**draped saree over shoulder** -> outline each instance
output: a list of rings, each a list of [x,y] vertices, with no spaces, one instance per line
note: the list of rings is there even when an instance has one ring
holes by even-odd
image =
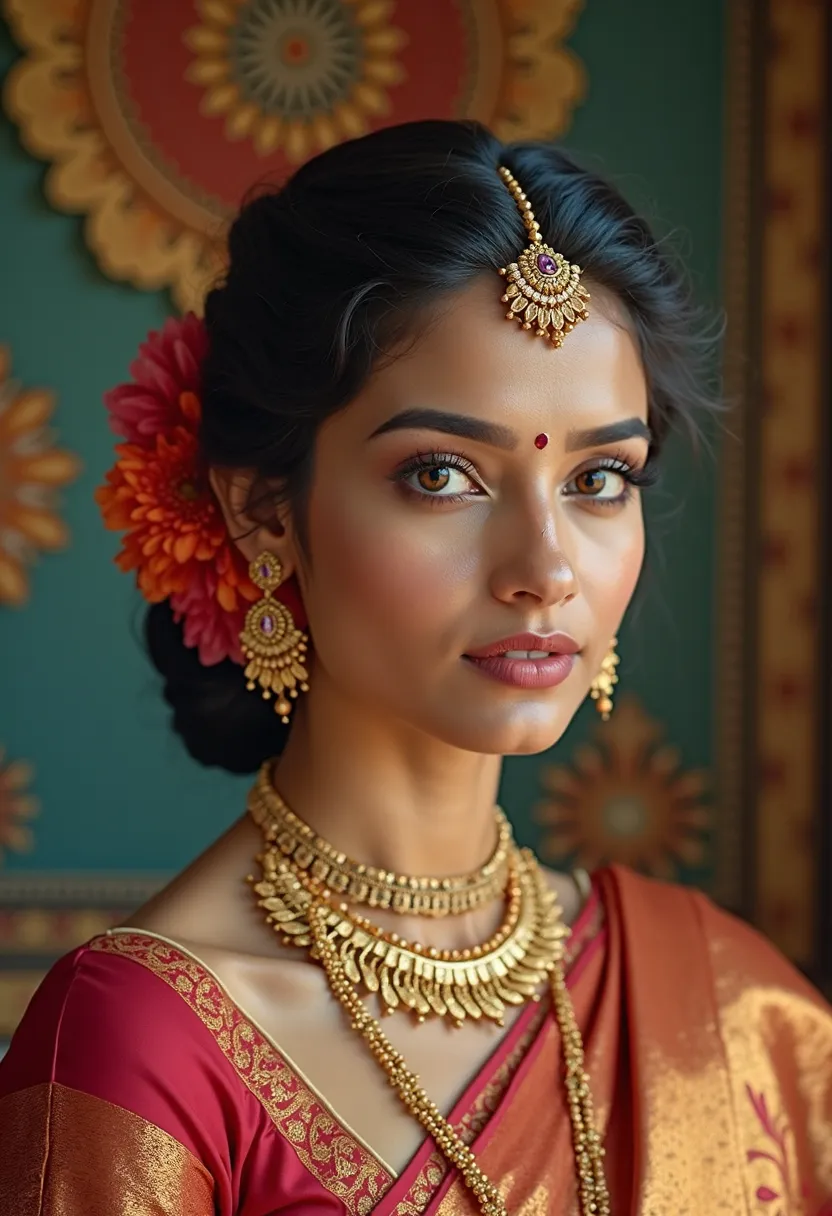
[[[0,1215],[5,1216],[267,1216],[279,1212],[454,1216],[477,1211],[464,1187],[427,1140],[401,1175],[394,1177],[233,1001],[206,967],[174,943],[137,931],[119,930],[94,940],[57,963],[34,998],[0,1068]],[[613,1216],[832,1216],[832,1013],[811,987],[754,932],[689,890],[658,884],[615,867],[600,874],[572,935],[569,981],[605,1139]],[[526,1009],[458,1102],[451,1116],[491,1178],[500,1183],[510,1215],[577,1214],[572,1153],[557,1028],[544,1005]]]

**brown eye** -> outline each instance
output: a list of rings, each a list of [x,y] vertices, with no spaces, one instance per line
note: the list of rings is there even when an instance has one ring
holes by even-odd
[[[605,470],[595,469],[586,471],[576,476],[575,483],[579,494],[596,496],[601,495],[607,484],[608,474]]]
[[[435,493],[447,487],[451,477],[451,469],[443,466],[432,466],[421,470],[417,475],[417,481],[423,490]]]
[[[413,493],[425,499],[429,497],[440,501],[459,502],[484,492],[475,477],[473,467],[459,459],[440,454],[429,457],[420,457],[417,464],[403,470],[397,477]]]
[[[587,469],[578,474],[566,487],[568,496],[590,498],[597,502],[612,505],[626,500],[629,490],[628,479],[622,471],[601,467]]]

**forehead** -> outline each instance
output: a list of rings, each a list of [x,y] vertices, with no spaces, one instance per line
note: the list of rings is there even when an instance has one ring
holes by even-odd
[[[647,417],[647,384],[638,348],[622,308],[605,291],[593,289],[589,318],[575,327],[559,349],[505,319],[505,307],[499,299],[505,285],[496,273],[479,280],[438,307],[415,328],[415,334],[391,359],[383,361],[355,402],[368,421],[379,423],[403,407],[417,405],[461,411],[472,415],[541,429],[568,428],[584,421],[599,423],[621,417]]]

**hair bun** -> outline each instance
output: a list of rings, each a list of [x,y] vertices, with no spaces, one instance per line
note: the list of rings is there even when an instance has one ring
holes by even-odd
[[[255,773],[264,761],[282,752],[290,727],[282,724],[269,702],[247,689],[242,669],[230,659],[212,666],[202,666],[196,650],[185,646],[181,626],[175,622],[169,602],[151,605],[145,618],[145,638],[151,660],[164,679],[163,696],[173,712],[171,723],[192,757],[202,765],[220,768],[235,774]]]

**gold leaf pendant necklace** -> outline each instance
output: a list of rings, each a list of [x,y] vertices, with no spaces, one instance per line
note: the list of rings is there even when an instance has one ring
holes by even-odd
[[[302,854],[299,865],[294,839],[301,821],[276,794],[270,798],[263,782],[273,790],[267,766],[247,800],[249,812],[263,833],[264,851],[257,857],[262,876],[248,878],[266,919],[283,943],[307,950],[323,967],[331,990],[410,1113],[418,1120],[476,1198],[484,1216],[506,1216],[506,1207],[498,1187],[484,1176],[469,1148],[433,1103],[364,1002],[367,996],[376,999],[383,1015],[405,1010],[420,1023],[429,1018],[446,1019],[459,1028],[469,1019],[488,1019],[502,1026],[507,1008],[538,999],[547,981],[561,1036],[582,1216],[609,1216],[610,1207],[603,1167],[604,1152],[596,1126],[582,1041],[565,981],[564,952],[568,932],[554,894],[532,853],[506,842],[505,919],[494,935],[479,946],[462,950],[442,950],[407,941],[380,928],[339,898],[316,874],[312,859]],[[364,880],[368,869],[332,849],[303,824],[316,846],[324,846],[318,872],[345,874],[347,890],[353,878]],[[373,870],[374,886],[404,884],[409,891],[436,890],[439,880],[407,878]],[[484,881],[481,871],[460,880],[461,889],[478,890]]]

